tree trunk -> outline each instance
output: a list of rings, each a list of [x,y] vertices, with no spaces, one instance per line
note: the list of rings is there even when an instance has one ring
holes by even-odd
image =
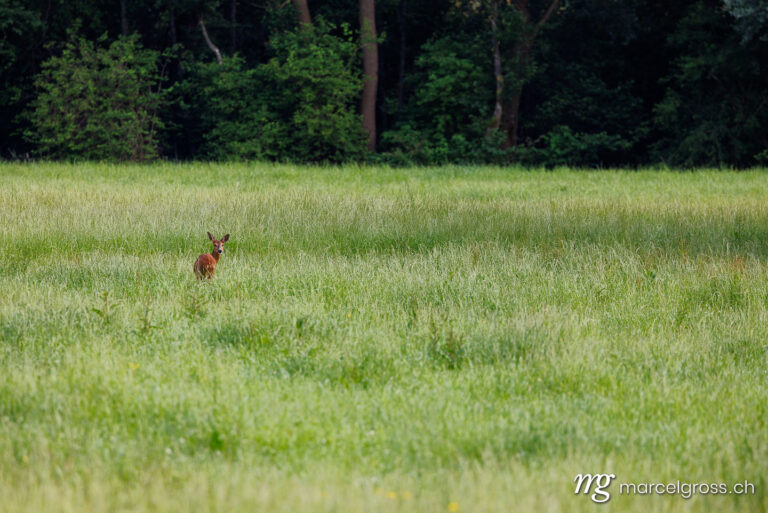
[[[204,22],[202,14],[199,18],[199,25],[201,29],[204,39],[207,45],[215,55],[218,63],[220,66],[222,63],[222,55],[219,49],[211,40],[208,34]]]
[[[129,34],[127,14],[127,0],[120,0],[121,20],[121,27],[123,36],[128,36]]]
[[[386,98],[387,91],[385,89],[388,75],[385,66],[384,58],[378,58],[377,81],[377,94],[376,105],[383,105]],[[385,113],[379,113],[376,118],[377,132],[381,129],[382,132],[388,130],[388,119]],[[381,10],[376,10],[376,26],[380,27],[384,25],[381,15]],[[377,54],[381,49],[377,48]]]
[[[502,96],[504,84],[503,73],[501,62],[501,55],[497,24],[498,14],[498,0],[494,0],[493,9],[490,19],[492,34],[492,42],[495,86],[495,101],[493,114],[488,127],[487,133],[489,134],[498,129],[501,124],[503,111],[502,104]]]
[[[398,12],[398,24],[400,33],[399,42],[398,82],[397,89],[397,104],[398,112],[402,111],[404,104],[404,86],[407,43],[406,38],[406,26],[405,22],[406,16],[406,0],[400,0]]]
[[[298,12],[298,16],[300,24],[306,26],[311,26],[311,19],[310,12],[308,6],[307,0],[293,0],[294,5]]]
[[[504,126],[505,138],[501,148],[505,149],[518,145],[519,122],[519,114],[520,102],[522,94],[522,87],[516,87],[513,92],[509,101],[504,104]]]
[[[230,37],[229,46],[230,54],[234,55],[236,51],[237,47],[237,15],[236,17],[237,9],[237,0],[230,0]]]
[[[528,73],[534,40],[543,26],[556,11],[560,4],[560,0],[552,0],[548,8],[537,22],[531,26],[530,19],[530,13],[528,9],[528,0],[518,0],[515,4],[516,9],[522,14],[525,26],[523,33],[515,46],[514,53],[514,64],[517,68],[517,79],[511,92],[509,100],[503,104],[501,119],[505,134],[505,138],[502,147],[506,149],[517,145],[519,141],[519,113],[525,77]]]
[[[359,0],[360,12],[361,40],[363,51],[363,65],[364,83],[361,101],[362,127],[368,135],[368,142],[367,146],[370,151],[376,151],[376,101],[378,81],[378,48],[376,40],[375,9],[374,0]]]
[[[505,149],[518,145],[519,123],[519,113],[523,88],[523,80],[519,78],[511,92],[510,99],[504,104],[503,121],[505,136],[504,142],[502,147]],[[530,65],[530,59],[531,45],[528,39],[524,36],[523,40],[519,41],[516,46],[514,54],[517,67],[520,71],[519,75],[524,75],[528,66]]]

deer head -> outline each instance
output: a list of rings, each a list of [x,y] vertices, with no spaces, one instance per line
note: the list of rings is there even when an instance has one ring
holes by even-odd
[[[226,234],[223,238],[219,240],[212,236],[210,232],[206,232],[209,238],[213,244],[214,248],[214,254],[219,255],[223,253],[223,245],[227,242],[229,238],[229,234]]]

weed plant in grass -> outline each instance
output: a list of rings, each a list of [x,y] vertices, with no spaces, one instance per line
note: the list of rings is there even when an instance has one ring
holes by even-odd
[[[577,473],[616,473],[618,482],[753,483],[755,495],[621,496],[615,483],[608,509],[624,511],[762,511],[768,506],[767,370],[768,366],[768,175],[764,172],[534,171],[494,168],[315,168],[260,164],[117,166],[94,164],[0,165],[0,469],[0,511],[591,511],[597,507],[586,495],[573,495]],[[211,246],[205,232],[232,234],[211,283],[195,281],[191,263]]]

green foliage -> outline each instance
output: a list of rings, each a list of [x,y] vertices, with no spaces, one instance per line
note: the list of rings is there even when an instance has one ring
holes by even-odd
[[[22,108],[22,99],[32,86],[31,75],[35,65],[30,58],[30,50],[43,27],[38,13],[19,2],[11,0],[0,0],[0,70],[0,152],[14,151],[11,139],[16,128],[15,123]]]
[[[552,166],[569,165],[578,166],[625,165],[637,160],[639,141],[647,132],[648,122],[641,97],[637,93],[627,56],[628,48],[636,40],[638,27],[636,16],[637,0],[606,2],[602,0],[575,0],[568,3],[563,12],[552,20],[535,52],[536,62],[540,63],[536,75],[525,87],[521,110],[521,146],[516,150],[520,159],[529,164]]]
[[[271,43],[275,55],[266,63],[249,68],[241,57],[228,58],[223,65],[210,64],[198,66],[195,78],[186,85],[191,97],[189,104],[192,110],[199,112],[203,128],[204,152],[209,157],[220,160],[262,159],[310,162],[358,159],[362,157],[365,145],[365,137],[355,108],[362,84],[357,61],[357,47],[347,27],[342,27],[342,36],[332,34],[333,27],[319,20],[312,28],[302,28],[276,36]]]
[[[424,129],[443,135],[458,133],[471,134],[481,132],[476,121],[487,116],[489,103],[491,96],[483,84],[492,79],[489,66],[478,66],[474,60],[481,41],[459,41],[451,39],[439,39],[425,44],[416,63],[418,72],[412,81],[416,84],[413,96],[412,116],[419,122]]]
[[[0,32],[3,36],[0,40],[0,77],[5,80],[5,74],[9,72],[17,62],[24,49],[23,44],[29,44],[32,35],[43,27],[35,12],[9,0],[0,0]],[[0,90],[0,100],[6,96],[9,92]]]
[[[382,144],[392,162],[402,164],[408,163],[431,164],[460,161],[469,162],[493,161],[500,146],[499,141],[485,138],[493,97],[491,65],[477,66],[478,56],[484,53],[482,38],[470,38],[462,40],[450,38],[442,38],[430,41],[424,45],[416,61],[417,70],[409,81],[415,89],[402,115],[404,120],[397,128],[382,134]]]
[[[761,55],[765,55],[768,47],[764,42],[753,40],[742,45],[728,15],[699,2],[692,6],[674,33],[669,36],[669,43],[678,50],[679,57],[675,59],[672,73],[665,78],[667,89],[663,99],[654,107],[655,123],[662,135],[654,145],[656,156],[672,164],[688,166],[755,165],[767,146],[764,136],[764,128],[768,123],[768,104],[765,100],[765,92],[768,88],[768,73],[759,63]]]
[[[526,142],[518,150],[518,155],[527,163],[549,166],[565,165],[582,166],[597,166],[607,163],[625,164],[633,159],[630,151],[646,129],[641,117],[642,109],[639,99],[632,97],[629,84],[622,84],[612,87],[600,76],[600,70],[584,65],[563,63],[554,70],[546,70],[542,77],[536,79],[531,85],[542,97],[534,116],[525,124]],[[607,110],[606,105],[613,106]]]
[[[598,166],[605,160],[601,157],[608,153],[629,149],[630,143],[625,141],[618,135],[610,135],[605,132],[591,133],[582,133],[574,132],[569,126],[561,125],[555,127],[539,138],[534,146],[518,148],[517,152],[521,159],[530,163],[536,163],[550,167],[555,166]]]
[[[32,127],[25,132],[28,139],[36,143],[40,154],[50,158],[125,161],[146,161],[157,157],[157,131],[163,127],[157,114],[166,104],[164,93],[160,89],[159,52],[142,48],[137,35],[126,38],[121,38],[104,48],[82,38],[71,38],[59,56],[52,57],[42,64],[42,69],[35,82],[38,94],[28,114]]]
[[[210,158],[226,160],[275,157],[264,144],[276,126],[267,120],[268,113],[263,111],[264,97],[269,91],[263,89],[258,70],[246,69],[242,59],[236,56],[231,58],[225,58],[220,66],[216,63],[192,64],[188,70],[194,75],[183,83],[182,88],[186,96],[185,111],[187,115],[186,126],[199,125],[196,139],[202,146],[201,153]],[[190,123],[188,119],[197,119],[197,124]]]
[[[126,3],[126,22],[133,43],[117,40],[123,31],[119,5],[85,0],[24,2],[0,0],[0,158],[24,158],[35,154],[55,159],[147,160],[163,155],[180,159],[330,161],[358,161],[365,158],[397,164],[480,163],[516,163],[528,165],[629,166],[658,163],[747,167],[767,162],[768,146],[762,129],[768,122],[764,92],[768,85],[764,55],[768,54],[768,0],[685,0],[667,3],[648,0],[564,0],[541,27],[537,27],[553,0],[518,2],[482,0],[376,1],[379,52],[377,111],[379,155],[367,155],[358,112],[362,81],[358,39],[359,5],[339,0],[311,4],[313,27],[300,27],[293,1],[265,0],[257,4],[226,0],[137,0]],[[510,112],[519,112],[515,149],[501,149],[512,140],[488,129],[495,98],[492,39],[498,39],[504,83],[502,131],[507,128]],[[208,34],[224,55],[224,65],[216,66],[197,22],[204,16]],[[73,31],[92,44],[71,37]],[[160,59],[172,48],[173,58]]]

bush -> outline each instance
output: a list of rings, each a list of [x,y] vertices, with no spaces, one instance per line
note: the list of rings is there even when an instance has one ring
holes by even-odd
[[[382,145],[387,154],[383,157],[396,164],[438,164],[450,162],[491,162],[506,158],[500,149],[500,141],[488,139],[486,132],[491,111],[493,89],[486,85],[494,83],[490,68],[484,69],[478,66],[476,56],[484,51],[483,40],[472,37],[466,40],[438,39],[426,42],[416,62],[417,70],[408,84],[414,89],[412,97],[401,114],[403,120],[397,128],[382,134]]]
[[[566,166],[598,166],[606,160],[606,155],[614,154],[631,149],[631,144],[619,135],[604,132],[594,133],[585,133],[575,132],[569,126],[559,125],[537,139],[533,145],[517,147],[516,151],[519,159],[526,164],[542,165],[547,167]]]
[[[243,59],[236,57],[224,60],[223,65],[211,64],[197,67],[185,87],[190,111],[199,113],[203,136],[202,155],[220,160],[264,159],[306,162],[337,161],[363,158],[366,140],[356,106],[362,86],[362,79],[358,70],[358,46],[347,29],[342,27],[342,37],[331,34],[333,27],[318,18],[313,27],[303,27],[276,37],[270,42],[275,55],[267,63],[248,69]]]
[[[159,90],[158,52],[142,48],[137,35],[118,39],[106,48],[99,48],[94,43],[81,38],[72,38],[66,45],[61,55],[52,57],[42,64],[42,70],[36,79],[37,96],[28,115],[32,128],[24,133],[30,141],[37,144],[40,154],[53,158],[119,161],[146,161],[157,157],[157,130],[163,127],[158,118],[158,111],[165,106],[165,94]],[[105,42],[103,36],[98,43]]]

